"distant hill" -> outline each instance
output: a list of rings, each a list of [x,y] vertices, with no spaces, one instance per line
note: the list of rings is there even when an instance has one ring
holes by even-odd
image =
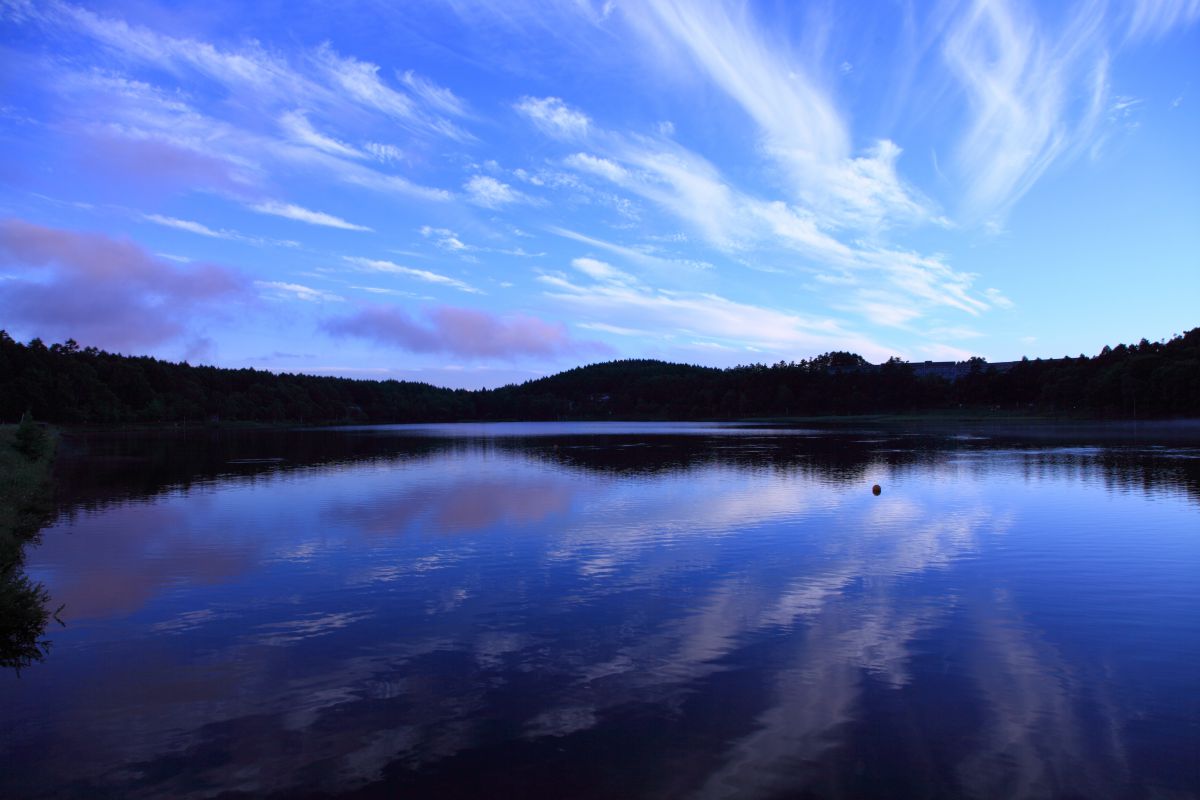
[[[0,422],[15,422],[27,409],[39,420],[68,424],[242,421],[318,423],[531,419],[702,419],[932,412],[958,409],[1113,418],[1200,417],[1200,327],[1167,341],[1105,347],[1097,356],[988,364],[984,361],[908,363],[895,359],[876,366],[854,353],[834,352],[799,361],[749,365],[723,369],[642,359],[620,360],[578,367],[558,374],[492,390],[453,390],[410,381],[377,381],[189,365],[78,347],[73,341],[48,346],[37,339],[23,345],[0,330]]]

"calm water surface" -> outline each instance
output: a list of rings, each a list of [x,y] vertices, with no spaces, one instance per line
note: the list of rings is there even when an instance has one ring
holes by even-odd
[[[28,570],[65,606],[49,657],[19,674],[0,673],[0,796],[157,797],[315,796],[410,797],[1200,797],[1200,449],[1176,444],[1104,444],[873,430],[831,432],[690,425],[547,424],[75,436],[60,463],[63,514],[29,553]]]

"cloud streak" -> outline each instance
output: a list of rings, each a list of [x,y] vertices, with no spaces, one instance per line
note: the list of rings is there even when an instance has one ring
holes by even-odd
[[[386,260],[346,256],[344,260],[361,269],[368,271],[396,274],[413,278],[425,282],[450,287],[467,293],[482,294],[481,290],[469,284],[454,278],[427,270],[408,267]]]
[[[846,329],[833,319],[816,317],[743,303],[712,293],[683,292],[649,287],[605,263],[589,259],[576,259],[572,267],[594,280],[588,284],[575,282],[563,275],[541,275],[538,280],[546,287],[546,295],[562,306],[572,309],[593,329],[615,332],[626,330],[636,332],[650,318],[661,331],[680,337],[702,337],[720,343],[734,345],[744,351],[751,348],[776,353],[813,352],[850,347],[870,358],[887,358],[885,349],[869,339]]]
[[[956,162],[964,184],[966,213],[978,219],[1004,214],[1058,159],[1079,151],[1089,141],[1103,116],[1108,90],[1109,53],[1105,44],[1104,9],[1095,3],[1084,3],[1069,14],[1061,32],[1052,36],[1036,19],[1005,0],[974,3],[954,21],[941,50],[951,74],[964,90],[969,104],[968,124],[956,148]]]
[[[779,200],[767,200],[730,185],[713,163],[673,142],[645,137],[630,138],[597,129],[597,138],[606,141],[604,156],[575,153],[566,161],[580,170],[614,182],[656,204],[683,221],[721,250],[735,254],[783,249],[803,256],[810,265],[846,271],[852,284],[886,282],[892,291],[888,310],[859,291],[854,303],[846,304],[846,296],[839,297],[838,308],[860,314],[873,322],[894,325],[922,316],[927,309],[941,306],[977,315],[992,306],[988,298],[972,291],[973,276],[954,270],[941,258],[851,239],[847,244],[819,213]],[[561,229],[551,229],[557,233],[616,252],[634,261],[658,267],[665,260]]]
[[[374,230],[366,226],[355,224],[330,214],[318,211],[307,209],[297,205],[271,201],[263,203],[252,205],[251,209],[259,213],[276,216],[302,222],[307,224],[352,231],[369,232]]]
[[[318,130],[319,126],[367,132],[402,129],[415,140],[438,139],[466,143],[473,137],[451,120],[465,113],[465,104],[450,91],[416,75],[389,84],[378,65],[338,54],[328,45],[298,52],[289,59],[252,41],[225,48],[199,39],[168,35],[61,1],[0,8],[6,18],[57,34],[83,37],[109,69],[78,72],[58,61],[44,64],[48,89],[69,96],[79,132],[85,134],[81,156],[98,169],[153,185],[190,189],[206,186],[243,197],[256,195],[266,165],[309,165],[349,184],[427,199],[449,199],[448,191],[422,186],[409,178],[374,169],[361,161],[375,160],[394,165],[400,150],[394,145],[349,141]],[[158,79],[227,96],[228,105],[212,107],[219,119],[199,111],[194,103],[204,92],[165,89],[112,71],[113,64],[124,70],[142,70]]]
[[[833,227],[874,228],[926,220],[933,215],[928,202],[901,180],[895,168],[901,150],[892,140],[877,140],[856,154],[849,125],[831,93],[789,48],[773,39],[743,6],[735,11],[724,3],[697,4],[680,0],[653,0],[630,12],[635,27],[652,40],[676,47],[688,63],[698,68],[754,121],[760,131],[762,151],[786,170],[789,180],[784,188],[790,197],[820,212]],[[815,42],[802,42],[801,48],[818,50]]]

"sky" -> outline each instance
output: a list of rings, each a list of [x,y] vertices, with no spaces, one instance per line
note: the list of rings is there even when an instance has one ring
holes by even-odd
[[[1200,0],[1059,3],[951,2],[705,3],[697,0],[442,2],[95,2],[0,0],[0,328],[23,342],[35,337],[194,363],[366,378],[399,378],[467,388],[498,386],[614,358],[653,358],[718,366],[796,360],[847,349],[876,362],[1091,355],[1107,344],[1168,338],[1200,324]]]

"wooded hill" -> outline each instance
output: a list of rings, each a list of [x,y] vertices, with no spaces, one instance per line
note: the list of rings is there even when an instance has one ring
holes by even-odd
[[[960,379],[916,375],[913,366],[897,359],[875,366],[853,353],[831,352],[806,360],[721,369],[649,360],[622,360],[580,367],[548,377],[492,390],[451,390],[417,382],[361,380],[192,365],[79,347],[72,341],[48,346],[36,338],[24,345],[0,330],[0,421],[15,421],[27,410],[38,420],[69,424],[241,421],[314,423],[361,422],[377,423],[476,420],[619,419],[720,419],[753,417],[923,413],[950,410],[973,410],[1104,418],[1200,417],[1200,327],[1166,341],[1107,347],[1094,357],[1023,360],[1001,371],[976,358]]]

